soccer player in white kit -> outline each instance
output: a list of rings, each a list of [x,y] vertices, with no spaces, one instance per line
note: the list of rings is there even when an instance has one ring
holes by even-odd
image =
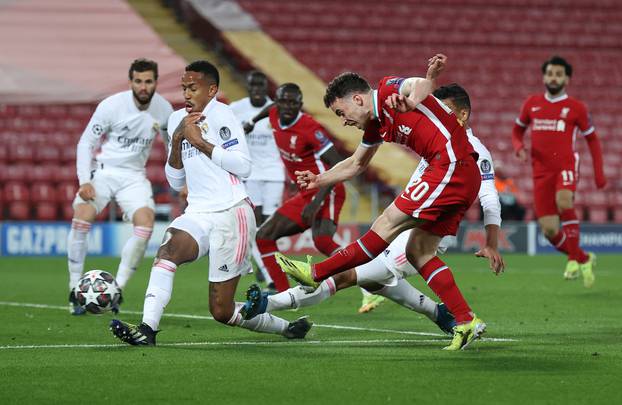
[[[123,247],[120,263],[115,278],[122,290],[142,259],[153,229],[155,207],[151,185],[146,176],[145,167],[155,136],[160,133],[168,144],[166,134],[167,121],[173,110],[171,104],[156,92],[158,73],[157,62],[145,59],[136,59],[129,68],[129,80],[130,90],[115,94],[101,101],[83,133],[77,147],[77,173],[80,187],[73,202],[74,214],[68,239],[67,252],[68,256],[70,312],[75,315],[85,314],[85,310],[76,303],[73,291],[83,272],[87,248],[87,237],[94,219],[107,205],[114,198],[123,211],[125,220],[133,223],[133,234]],[[101,143],[101,152],[94,156],[96,150]]]
[[[247,135],[247,141],[252,162],[252,173],[245,181],[246,188],[251,201],[255,206],[255,218],[258,226],[274,213],[281,204],[283,195],[285,176],[285,169],[275,142],[272,130],[268,118],[255,123],[253,128]],[[268,89],[268,80],[264,73],[257,71],[251,71],[247,76],[247,86],[248,96],[229,105],[238,119],[243,125],[250,122],[266,107],[273,104],[267,95]],[[252,251],[253,257],[267,284],[271,284],[272,280],[264,265],[259,251],[254,240]]]
[[[327,299],[339,290],[358,285],[372,293],[386,297],[409,309],[425,315],[447,333],[451,333],[455,321],[443,304],[438,304],[407,282],[405,278],[418,272],[407,260],[405,252],[411,229],[400,234],[383,253],[370,262],[330,277],[324,281],[313,291],[306,287],[300,285],[278,294],[270,296],[261,293],[257,286],[251,286],[247,292],[247,301],[242,312],[245,318],[251,319],[258,314],[279,310],[303,307],[317,304]],[[491,269],[495,269],[499,263],[503,269],[503,259],[498,251],[498,234],[501,222],[499,197],[494,184],[494,169],[491,154],[468,127],[467,133],[470,142],[479,155],[478,164],[482,178],[478,196],[484,212],[484,223],[486,231],[486,245],[475,254],[489,259]],[[433,94],[452,109],[454,113],[461,121],[466,123],[470,115],[470,101],[465,90],[455,83],[436,89]],[[413,183],[421,177],[428,165],[423,158],[408,183]],[[438,253],[444,253],[453,242],[454,236],[446,236],[441,241],[438,248]]]
[[[253,211],[241,179],[250,176],[251,162],[243,130],[230,107],[216,100],[219,83],[219,73],[213,65],[206,61],[196,61],[187,66],[181,82],[185,100],[185,109],[174,111],[169,120],[171,139],[168,162],[165,167],[167,178],[172,188],[178,190],[188,185],[188,205],[184,213],[170,224],[155,259],[145,297],[142,321],[141,325],[134,325],[114,319],[109,327],[117,338],[130,345],[155,345],[155,338],[163,312],[171,297],[174,277],[178,266],[209,255],[209,309],[215,320],[224,324],[241,327],[259,332],[280,334],[287,338],[303,338],[311,327],[305,316],[292,323],[267,313],[245,321],[239,313],[244,304],[233,301],[239,278],[250,271],[250,242],[255,237],[256,227]]]

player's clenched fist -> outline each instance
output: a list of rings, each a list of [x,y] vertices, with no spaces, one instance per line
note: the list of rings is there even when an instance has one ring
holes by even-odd
[[[306,189],[313,189],[318,188],[318,176],[307,170],[308,171],[295,171],[297,178],[297,182],[301,188]]]
[[[81,198],[85,201],[89,201],[94,199],[95,197],[95,190],[91,183],[85,183],[79,187],[78,193]]]
[[[438,76],[444,69],[446,65],[447,61],[447,57],[443,54],[437,54],[428,60],[428,70],[426,76],[427,79],[431,80],[435,80]]]

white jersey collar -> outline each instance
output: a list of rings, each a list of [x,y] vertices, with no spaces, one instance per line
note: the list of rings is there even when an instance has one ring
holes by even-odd
[[[552,103],[556,103],[557,102],[562,101],[568,98],[568,97],[567,93],[563,93],[565,94],[559,96],[553,97],[548,94],[548,92],[545,92],[544,96],[546,100]]]
[[[281,123],[280,118],[278,118],[278,124],[280,129],[283,130],[290,128],[296,124],[300,119],[302,116],[302,112],[299,111],[298,115],[294,120],[293,122],[287,125],[283,126]]]

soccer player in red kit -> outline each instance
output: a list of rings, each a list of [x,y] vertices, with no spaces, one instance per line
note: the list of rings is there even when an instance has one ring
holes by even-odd
[[[369,231],[360,238],[323,262],[313,264],[294,261],[280,255],[276,257],[283,270],[303,284],[315,287],[318,282],[338,273],[370,261],[383,251],[403,231],[413,228],[406,250],[406,257],[455,317],[454,338],[446,350],[461,350],[485,332],[486,324],[474,315],[455,283],[451,270],[435,253],[442,236],[456,234],[461,219],[476,197],[481,184],[481,178],[477,164],[477,155],[468,140],[464,123],[460,122],[449,107],[431,95],[435,87],[435,79],[445,66],[446,57],[439,54],[430,59],[426,78],[385,77],[380,82],[378,90],[373,90],[363,78],[354,73],[343,73],[329,83],[324,100],[326,105],[342,119],[344,125],[356,126],[365,132],[362,142],[352,156],[335,165],[332,169],[319,175],[309,172],[298,172],[298,182],[308,190],[349,179],[364,170],[382,142],[391,142],[405,145],[416,152],[430,164],[420,179],[405,189],[376,220]],[[491,268],[497,273],[503,269],[500,261]]]
[[[593,268],[595,261],[595,256],[582,250],[579,244],[579,222],[573,204],[578,179],[579,156],[575,149],[575,140],[578,134],[587,141],[592,158],[596,185],[599,189],[605,187],[606,179],[604,174],[601,147],[586,107],[582,102],[566,94],[565,88],[572,74],[572,66],[565,60],[557,55],[542,64],[543,81],[546,88],[546,93],[529,96],[524,104],[513,128],[512,141],[516,156],[523,162],[527,162],[527,153],[523,141],[525,131],[530,127],[532,140],[531,152],[534,186],[534,204],[536,217],[545,236],[557,250],[567,255],[568,260],[564,274],[565,279],[575,279],[582,273],[585,287],[591,287],[594,282]]]
[[[276,261],[275,255],[278,251],[276,241],[281,237],[301,233],[311,227],[314,244],[319,251],[329,256],[341,247],[333,239],[338,223],[339,215],[345,200],[345,190],[342,183],[311,190],[299,186],[299,192],[284,203],[259,229],[256,236],[256,242],[265,266],[274,282],[276,288],[279,292],[287,290],[289,286],[287,278]],[[301,112],[302,104],[302,92],[295,83],[286,83],[277,88],[275,105],[266,108],[253,118],[252,124],[268,116],[274,134],[274,138],[287,172],[292,180],[296,180],[295,171],[310,171],[316,174],[326,171],[342,159],[320,124],[308,114]]]

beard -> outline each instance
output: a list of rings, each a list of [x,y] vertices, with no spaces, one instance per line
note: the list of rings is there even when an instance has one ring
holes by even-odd
[[[565,86],[563,85],[556,85],[555,87],[547,84],[545,86],[547,90],[550,94],[554,96],[558,94],[563,90]]]
[[[141,105],[143,106],[149,104],[155,92],[155,89],[153,92],[149,93],[146,99],[142,98],[133,90],[132,89],[133,96],[136,101]]]

